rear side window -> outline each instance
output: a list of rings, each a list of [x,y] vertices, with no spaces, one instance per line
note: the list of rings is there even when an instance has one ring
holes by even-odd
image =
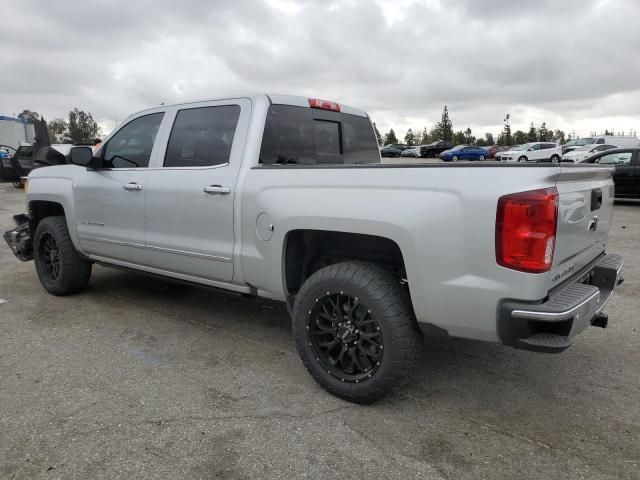
[[[378,145],[369,118],[337,112],[285,105],[272,105],[267,115],[260,156],[260,164],[349,164],[380,163]]]
[[[220,165],[228,163],[234,136],[240,113],[240,106],[236,105],[204,107],[180,110],[177,115],[172,129],[164,161],[164,167],[202,167]]]

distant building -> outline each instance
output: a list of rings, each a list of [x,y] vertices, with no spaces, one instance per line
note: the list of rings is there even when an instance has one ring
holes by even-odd
[[[0,144],[7,145],[16,148],[22,144],[27,143],[32,143],[35,136],[34,124],[30,124],[19,118],[0,115]]]

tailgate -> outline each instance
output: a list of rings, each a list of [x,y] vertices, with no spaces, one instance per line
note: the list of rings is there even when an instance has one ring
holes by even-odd
[[[556,187],[559,193],[558,220],[555,250],[549,283],[549,289],[553,288],[589,264],[605,250],[613,212],[614,190],[612,178],[613,168],[600,166],[569,165],[560,167],[560,173],[556,181]]]

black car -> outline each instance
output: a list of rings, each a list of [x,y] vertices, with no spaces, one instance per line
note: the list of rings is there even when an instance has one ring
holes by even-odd
[[[448,141],[444,141],[440,140],[427,145],[421,145],[420,149],[421,153],[421,157],[425,158],[428,157],[438,157],[441,153],[454,147],[453,143]]]
[[[400,157],[402,152],[403,151],[410,147],[405,144],[391,144],[383,147],[380,151],[381,157]]]
[[[614,166],[615,170],[613,178],[615,185],[615,198],[635,198],[640,199],[640,147],[634,148],[619,148],[603,151],[579,161],[578,163],[589,163]]]
[[[13,182],[14,186],[18,187],[22,185],[20,177],[22,176],[22,165],[32,165],[32,157],[33,149],[31,145],[25,145],[17,147],[18,148],[9,160],[3,159],[2,166],[2,178]]]
[[[15,178],[11,178],[15,187],[20,189],[23,185],[23,179],[28,176],[33,169],[55,165],[61,165],[69,163],[68,156],[71,150],[76,145],[68,144],[53,144],[55,145],[45,146],[38,149],[35,153],[32,146],[24,146],[19,148],[11,159],[11,167],[13,172],[15,172]]]
[[[11,165],[11,158],[16,153],[16,149],[8,145],[0,144],[0,180],[6,180],[13,181],[17,175],[17,174],[13,169]]]

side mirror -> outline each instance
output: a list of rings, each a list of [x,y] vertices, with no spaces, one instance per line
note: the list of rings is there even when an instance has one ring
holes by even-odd
[[[93,152],[90,147],[82,146],[78,146],[70,149],[69,159],[72,164],[82,166],[88,166],[93,157]]]

